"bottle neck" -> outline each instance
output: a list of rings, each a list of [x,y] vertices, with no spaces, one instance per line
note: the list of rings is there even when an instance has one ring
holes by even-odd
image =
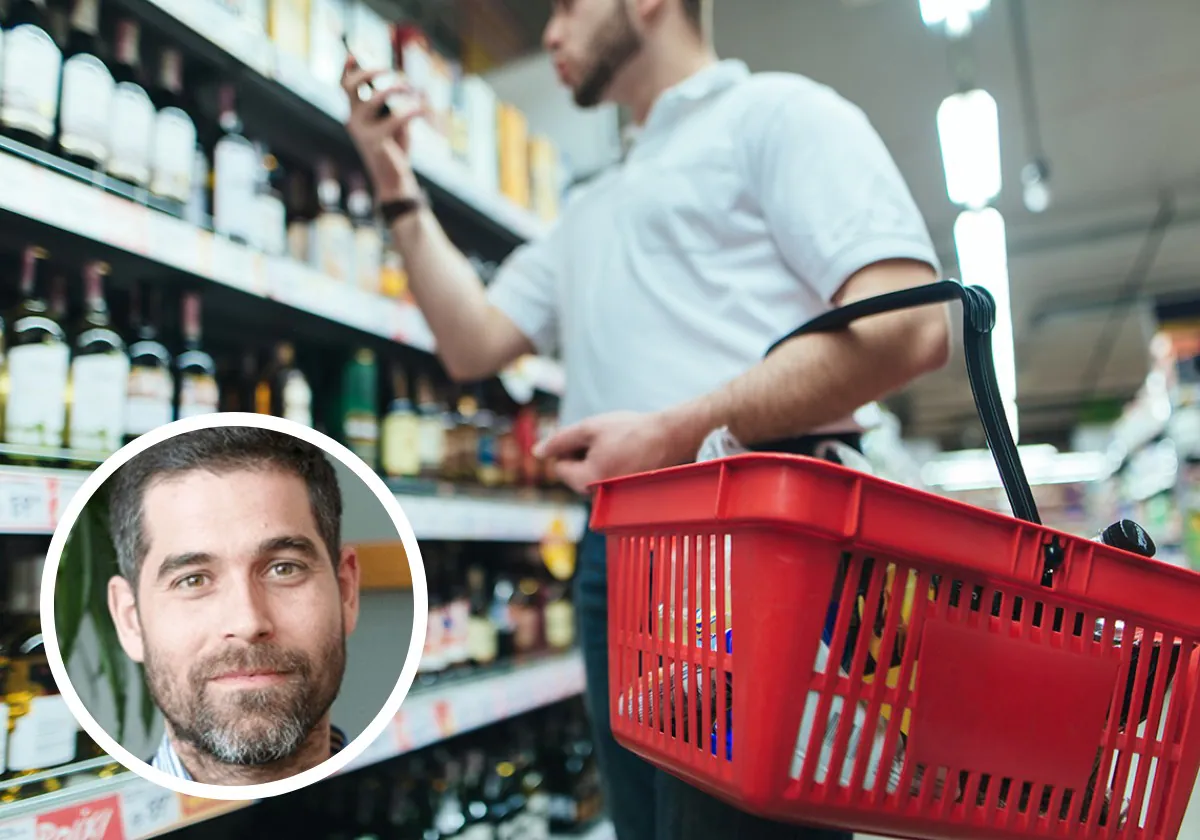
[[[198,296],[190,294],[184,300],[183,322],[182,329],[185,346],[189,349],[198,349],[202,339],[200,301]]]
[[[174,48],[165,48],[162,52],[160,59],[160,67],[159,84],[162,89],[176,96],[182,96],[183,88],[183,61],[181,52]]]
[[[96,265],[89,265],[84,269],[85,303],[89,314],[107,315],[107,308],[104,296],[103,283],[103,276],[101,270]]]
[[[139,27],[136,21],[124,19],[117,23],[115,58],[117,63],[136,71],[140,66]]]
[[[94,38],[98,37],[99,31],[99,0],[76,0],[75,6],[70,19],[71,30]]]
[[[34,297],[36,288],[37,265],[38,259],[36,254],[32,250],[28,250],[24,253],[22,272],[20,282],[20,294],[23,299],[29,299]]]

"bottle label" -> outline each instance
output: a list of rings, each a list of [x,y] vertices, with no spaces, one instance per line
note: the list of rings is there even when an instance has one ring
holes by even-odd
[[[464,830],[461,835],[462,840],[495,840],[496,835],[491,825],[481,823],[469,827]]]
[[[153,134],[151,191],[157,195],[184,203],[190,199],[196,167],[194,163],[197,135],[193,121],[183,110],[168,106],[156,114]]]
[[[480,664],[487,664],[495,661],[498,655],[498,635],[495,623],[489,619],[480,617],[471,617],[468,622],[468,632],[467,645],[470,660]]]
[[[283,390],[282,398],[284,418],[305,426],[312,427],[312,394],[311,389],[303,377],[294,371],[288,378]]]
[[[182,379],[180,387],[179,419],[212,414],[218,411],[219,394],[216,381],[212,376],[205,374],[185,374]]]
[[[56,767],[70,762],[75,758],[77,723],[62,697],[58,695],[34,697],[30,703],[29,711],[13,721],[15,725],[9,739],[8,752],[8,770],[13,771],[30,771]]]
[[[444,661],[445,610],[441,607],[430,607],[427,614],[427,628],[423,651],[418,670],[424,672],[428,672],[442,670],[445,666]]]
[[[256,206],[255,197],[259,159],[254,147],[248,140],[239,136],[225,136],[217,143],[214,153],[214,173],[213,204],[214,228],[218,234],[248,242],[253,241],[256,226],[255,213]]]
[[[42,343],[14,347],[8,352],[9,386],[5,427],[8,442],[19,445],[58,448],[62,446],[66,411],[66,392],[70,361],[69,347],[64,343]]]
[[[141,185],[149,184],[152,146],[156,113],[150,98],[142,87],[134,83],[124,82],[117,85],[113,95],[111,120],[109,172],[116,177]]]
[[[61,52],[49,34],[35,25],[23,24],[5,32],[4,64],[0,79],[0,121],[12,128],[25,130],[43,139],[49,139],[54,136],[62,61]]]
[[[381,282],[383,251],[383,240],[375,226],[359,227],[355,232],[354,264],[356,283],[361,290],[376,294],[381,294]]]
[[[421,418],[419,433],[419,447],[421,467],[426,472],[436,472],[440,470],[445,459],[446,439],[446,432],[443,420],[440,416],[434,415]]]
[[[253,244],[264,253],[273,256],[284,256],[288,250],[288,236],[285,204],[274,194],[261,194],[256,196],[257,210],[256,215],[257,233]]]
[[[384,470],[391,477],[413,477],[420,473],[419,429],[418,420],[414,414],[394,412],[388,415],[384,422],[383,454]]]
[[[376,460],[379,435],[379,426],[378,421],[373,415],[356,413],[347,415],[344,421],[344,430],[348,448],[369,465],[373,466]]]
[[[560,650],[568,648],[573,644],[575,632],[573,607],[569,601],[561,600],[547,605],[545,612],[545,629],[548,646]]]
[[[121,445],[125,429],[125,413],[130,367],[129,359],[122,351],[76,357],[72,364],[72,381],[73,399],[69,437],[71,448],[106,453],[115,452]]]
[[[310,228],[308,222],[301,220],[294,220],[287,227],[287,239],[288,255],[297,262],[306,263],[310,262],[312,250],[310,243]]]
[[[106,66],[95,55],[81,54],[66,60],[63,68],[60,127],[60,144],[65,152],[102,164],[108,159],[110,125],[110,110],[114,87],[113,79]]]
[[[353,278],[354,246],[353,231],[348,218],[336,213],[324,213],[314,221],[314,233],[312,239],[312,244],[314,251],[312,263],[319,271],[340,282],[351,282]]]
[[[126,417],[126,435],[140,435],[172,422],[173,377],[166,368],[133,367],[130,371],[127,390]]]

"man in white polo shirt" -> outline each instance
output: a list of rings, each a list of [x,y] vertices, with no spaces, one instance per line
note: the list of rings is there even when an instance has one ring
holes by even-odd
[[[467,381],[491,376],[524,353],[560,351],[567,373],[560,434],[543,445],[567,483],[581,492],[594,480],[692,461],[708,432],[723,427],[749,447],[809,452],[823,436],[853,440],[852,411],[946,362],[949,329],[943,306],[869,318],[840,333],[795,338],[763,361],[764,351],[777,339],[831,306],[937,280],[939,267],[925,224],[885,146],[861,111],[824,86],[794,74],[751,74],[740,61],[718,61],[703,32],[701,0],[557,0],[543,39],[561,78],[584,108],[606,100],[627,107],[641,130],[626,160],[575,195],[548,236],[515,250],[486,291],[469,263],[442,232],[409,165],[407,126],[423,109],[402,83],[366,97],[364,86],[379,75],[349,63],[343,82],[354,106],[349,125],[409,275],[412,292],[436,336],[439,356],[452,377]],[[654,770],[613,741],[608,725],[606,578],[603,537],[589,533],[582,542],[576,586],[591,709],[609,806],[621,840],[720,837],[840,838],[844,835],[769,823],[723,805]]]

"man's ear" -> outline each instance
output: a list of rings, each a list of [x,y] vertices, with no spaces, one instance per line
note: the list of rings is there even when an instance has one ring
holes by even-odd
[[[119,640],[125,652],[130,659],[138,663],[144,662],[144,644],[135,594],[130,583],[122,575],[115,575],[108,581],[108,608],[117,632]]]
[[[345,546],[342,551],[337,571],[338,583],[343,615],[344,631],[347,636],[351,635],[356,627],[360,608],[360,586],[361,570],[359,565],[356,551],[353,547]]]

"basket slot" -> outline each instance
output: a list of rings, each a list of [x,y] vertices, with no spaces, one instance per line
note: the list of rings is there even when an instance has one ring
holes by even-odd
[[[1168,815],[1169,802],[1164,801],[1167,792],[1174,784],[1179,772],[1184,724],[1184,713],[1186,705],[1180,692],[1195,691],[1196,675],[1193,671],[1194,658],[1190,653],[1196,644],[1196,639],[1183,639],[1180,665],[1177,670],[1172,689],[1168,696],[1164,723],[1159,732],[1160,748],[1164,754],[1154,764],[1154,781],[1145,818],[1148,822],[1146,827],[1152,834],[1160,830]]]

